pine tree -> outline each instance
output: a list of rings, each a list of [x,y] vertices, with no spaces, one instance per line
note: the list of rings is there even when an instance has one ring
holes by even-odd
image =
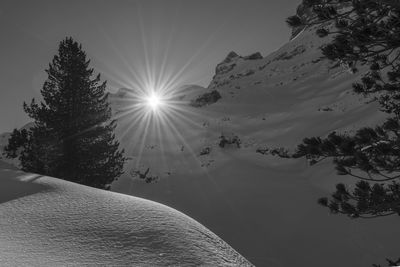
[[[23,170],[52,176],[98,188],[108,189],[112,181],[122,174],[125,159],[113,132],[116,126],[116,121],[112,119],[111,109],[108,102],[108,95],[105,91],[107,82],[100,82],[100,75],[95,76],[93,68],[89,67],[90,62],[81,46],[70,37],[60,42],[57,55],[55,55],[47,70],[48,77],[41,91],[44,100],[39,105],[34,98],[29,105],[24,103],[24,110],[34,121],[34,126],[27,132],[14,131],[5,150],[8,157],[15,157],[17,149],[21,150],[19,156]]]
[[[332,35],[333,39],[330,43],[322,47],[323,54],[329,59],[343,62],[352,67],[356,72],[358,64],[368,65],[370,70],[362,75],[361,82],[353,84],[354,92],[362,94],[375,94],[382,110],[391,116],[381,125],[374,128],[362,128],[353,136],[334,133],[323,139],[317,137],[304,139],[303,144],[299,145],[295,157],[306,156],[312,164],[327,158],[333,158],[339,175],[350,175],[360,180],[353,191],[349,192],[343,184],[338,185],[330,201],[326,198],[320,199],[319,203],[330,208],[332,212],[345,214],[353,218],[368,218],[395,214],[400,215],[400,185],[398,181],[400,177],[400,53],[400,6],[397,1],[378,1],[368,0],[360,1],[304,0],[302,6],[311,10],[313,16],[305,18],[298,15],[293,16],[287,19],[287,23],[293,27],[309,27],[317,24],[316,32],[321,37]],[[327,22],[333,22],[335,26],[332,31]]]
[[[400,71],[400,1],[393,0],[303,0],[302,8],[310,11],[311,16],[304,16],[298,14],[287,19],[287,23],[292,27],[315,27],[317,35],[321,37],[331,36],[333,41],[322,47],[322,53],[328,59],[341,62],[351,67],[355,73],[360,65],[369,66],[369,71],[363,74],[360,82],[353,84],[354,92],[365,95],[373,94],[380,105],[380,109],[388,114],[389,118],[380,125],[374,128],[368,127],[360,129],[353,135],[332,133],[325,138],[315,137],[304,139],[302,144],[298,146],[294,157],[305,157],[313,164],[328,158],[332,158],[339,175],[348,175],[357,179],[354,189],[350,190],[345,184],[338,184],[335,191],[330,198],[319,198],[319,204],[329,208],[332,213],[339,214],[344,214],[352,218],[371,218],[394,215],[400,215]],[[396,266],[400,263],[400,259],[396,261],[388,260],[389,266]]]

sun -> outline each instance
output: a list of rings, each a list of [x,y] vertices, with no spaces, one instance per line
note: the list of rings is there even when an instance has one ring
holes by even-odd
[[[145,99],[146,101],[147,106],[151,108],[153,111],[157,111],[160,107],[162,105],[162,101],[159,95],[155,93],[153,93],[150,95]]]

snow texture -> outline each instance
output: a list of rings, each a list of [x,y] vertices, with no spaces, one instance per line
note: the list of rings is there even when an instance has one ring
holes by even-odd
[[[169,207],[144,199],[96,189],[49,177],[17,171],[3,162],[0,171],[0,266],[240,266],[252,266],[245,259],[212,232],[191,218]]]

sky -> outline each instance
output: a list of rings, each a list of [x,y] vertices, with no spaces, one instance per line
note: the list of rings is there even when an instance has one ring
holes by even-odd
[[[268,55],[289,40],[290,29],[285,22],[286,17],[294,14],[300,0],[204,0],[200,1],[188,0],[58,0],[1,0],[0,5],[0,93],[0,133],[21,127],[31,119],[23,112],[22,102],[30,102],[32,98],[41,99],[40,91],[47,77],[45,71],[57,51],[59,42],[69,35],[82,45],[83,49],[91,60],[91,65],[108,83],[107,91],[114,92],[120,88],[133,88],[141,85],[140,80],[166,82],[170,82],[175,86],[195,84],[207,87],[214,74],[215,66],[224,59],[231,50],[243,56],[258,52]]]

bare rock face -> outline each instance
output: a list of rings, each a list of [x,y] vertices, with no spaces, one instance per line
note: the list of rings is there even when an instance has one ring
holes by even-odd
[[[213,91],[205,93],[199,96],[195,99],[191,101],[190,105],[194,106],[195,107],[200,107],[208,105],[215,103],[220,99],[222,98],[220,94],[217,90],[213,90]]]
[[[300,17],[303,21],[309,21],[311,17],[312,11],[310,8],[306,7],[302,4],[300,4],[297,9],[296,11],[296,15]],[[290,39],[291,40],[299,34],[305,27],[306,26],[299,26],[297,27],[293,27],[292,29],[292,33]]]
[[[227,55],[227,56],[221,63],[221,64],[226,63],[232,62],[235,59],[241,58],[240,57],[236,52],[232,51]]]
[[[231,51],[222,62],[218,64],[216,68],[215,75],[218,75],[227,73],[231,71],[238,64],[236,64],[238,60],[242,59],[243,60],[256,60],[263,59],[263,57],[260,52],[257,52],[244,57],[243,57],[239,55],[235,52]]]
[[[217,65],[215,72],[216,75],[222,74],[226,73],[230,71],[236,66],[235,62],[242,57],[238,55],[238,54],[232,51],[227,56],[222,62]]]
[[[252,54],[248,56],[246,56],[243,58],[246,60],[256,60],[263,59],[263,57],[260,52],[257,52]]]

